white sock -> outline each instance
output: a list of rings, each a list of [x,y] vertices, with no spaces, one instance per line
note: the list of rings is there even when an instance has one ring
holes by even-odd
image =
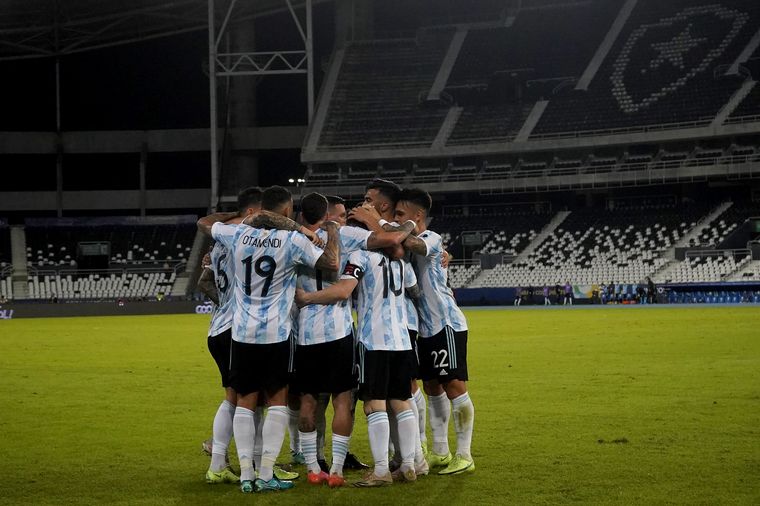
[[[308,472],[315,473],[319,473],[321,469],[317,461],[317,430],[309,432],[299,432],[300,440],[304,458]]]
[[[299,432],[298,426],[299,424],[299,412],[288,407],[287,409],[289,417],[288,426],[288,430],[290,445],[290,449],[291,453],[298,453],[302,451]]]
[[[426,435],[426,411],[427,407],[425,399],[421,389],[419,389],[413,394],[412,398],[417,408],[418,418],[418,424],[421,444],[426,446],[427,442]]]
[[[452,400],[455,430],[457,437],[457,454],[458,454],[471,460],[471,445],[474,422],[474,407],[468,393],[465,393]]]
[[[255,429],[253,411],[239,406],[235,409],[233,421],[233,429],[239,460],[241,473],[240,476],[241,481],[254,479],[254,473],[252,456],[253,452],[253,444]]]
[[[226,466],[226,455],[228,447],[233,431],[233,422],[236,406],[225,399],[220,405],[214,418],[213,425],[213,437],[212,456],[210,468],[211,472],[221,472]]]
[[[332,436],[332,466],[329,474],[336,474],[343,477],[343,468],[346,456],[348,452],[351,436],[344,436],[333,433]]]
[[[267,481],[271,480],[273,476],[273,467],[280,452],[287,428],[289,417],[287,407],[283,406],[273,406],[268,409],[266,418],[263,425],[263,447],[261,463],[261,467],[259,471],[259,476],[262,480]]]
[[[421,464],[424,457],[421,444],[419,426],[419,412],[418,414],[416,403],[413,397],[408,399],[412,411],[414,416],[414,428],[415,432],[414,437],[414,460],[415,464]]]
[[[415,422],[416,417],[412,409],[408,409],[397,414],[396,417],[398,427],[399,447],[399,452],[401,455],[401,468],[405,470],[414,468],[415,454],[415,441],[418,441],[419,435]]]
[[[261,460],[263,445],[263,424],[265,417],[265,407],[257,407],[254,413],[254,419],[256,430],[254,438],[253,455],[255,469],[261,469]]]
[[[445,455],[449,453],[448,436],[448,427],[451,410],[450,403],[445,393],[436,396],[432,395],[428,396],[430,424],[432,433],[433,443],[433,453],[440,455]]]
[[[389,472],[388,463],[388,443],[390,430],[388,416],[385,411],[381,411],[372,413],[367,416],[368,426],[368,433],[372,455],[374,460],[374,470],[375,474],[380,476],[385,475]]]

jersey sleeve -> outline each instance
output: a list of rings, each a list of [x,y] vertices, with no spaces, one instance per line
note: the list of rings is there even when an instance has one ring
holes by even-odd
[[[296,263],[314,268],[321,255],[323,254],[323,250],[317,247],[302,234],[298,232],[290,232],[289,242],[290,246],[294,251],[294,256]]]
[[[341,245],[345,251],[349,253],[358,250],[367,250],[367,242],[372,233],[359,227],[347,226],[342,226],[340,230]]]
[[[360,251],[356,251],[351,253],[341,275],[340,279],[353,279],[359,281],[363,277],[366,266],[366,256]]]
[[[410,288],[418,284],[418,281],[414,270],[410,262],[404,261],[404,288]]]
[[[443,250],[442,240],[440,236],[436,234],[429,231],[425,231],[417,237],[426,243],[427,251],[426,257],[430,257],[441,254]]]
[[[228,225],[218,222],[213,224],[211,231],[212,238],[227,248],[231,250],[233,249],[234,238],[238,230],[238,225]]]

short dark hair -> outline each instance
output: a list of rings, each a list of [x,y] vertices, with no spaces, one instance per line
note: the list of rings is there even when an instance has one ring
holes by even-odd
[[[304,196],[301,200],[300,204],[302,216],[307,223],[312,225],[324,218],[328,207],[328,201],[323,195],[313,192]]]
[[[365,191],[372,189],[374,189],[389,200],[395,205],[398,201],[401,190],[400,186],[393,182],[385,179],[375,178],[368,183],[365,188]]]
[[[249,187],[239,191],[237,198],[237,210],[241,212],[250,207],[261,204],[263,191],[260,187]]]
[[[274,211],[292,200],[292,196],[289,190],[281,186],[274,185],[268,188],[262,193],[262,209],[272,211]]]
[[[328,195],[326,197],[328,204],[332,206],[337,205],[345,205],[346,202],[344,198],[340,197],[341,196]]]
[[[427,214],[432,207],[432,199],[429,193],[424,190],[418,188],[404,189],[400,195],[398,201],[407,201],[415,204],[422,208]]]

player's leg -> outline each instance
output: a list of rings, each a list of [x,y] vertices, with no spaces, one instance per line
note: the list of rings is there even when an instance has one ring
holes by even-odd
[[[245,493],[253,492],[254,469],[253,462],[254,437],[256,429],[254,419],[254,414],[259,396],[259,388],[258,379],[250,365],[257,355],[256,346],[239,342],[232,340],[230,351],[230,385],[237,393],[236,407],[233,420],[233,430],[240,466],[240,476],[241,490]]]
[[[317,461],[322,471],[329,473],[329,467],[326,462],[325,455],[326,415],[326,410],[330,402],[330,393],[321,393],[317,395],[317,403],[316,407],[315,420],[317,439]]]
[[[373,470],[362,480],[354,484],[359,487],[374,487],[392,483],[392,478],[388,464],[388,442],[390,435],[390,429],[388,413],[386,411],[386,401],[378,399],[369,399],[364,402],[364,411],[367,418],[369,443],[374,462]]]
[[[315,416],[317,408],[317,400],[314,394],[308,393],[304,393],[301,397],[301,409],[299,421],[299,429],[303,453],[308,475],[308,482],[316,484],[321,484],[328,477],[322,472],[317,460],[317,435],[315,423]]]
[[[374,462],[374,469],[363,479],[354,484],[358,487],[375,487],[393,483],[388,464],[388,442],[390,435],[388,415],[386,411],[386,402],[389,373],[387,352],[375,351],[366,351],[362,344],[358,346],[360,397],[364,403],[364,412],[367,418],[369,443]]]
[[[457,442],[456,454],[447,467],[438,474],[457,474],[463,472],[469,472],[474,470],[474,463],[471,453],[471,446],[475,414],[475,410],[467,389],[468,372],[467,367],[467,332],[450,332],[454,346],[451,350],[449,374],[443,384],[447,397],[451,401]]]
[[[241,489],[244,493],[249,493],[253,491],[254,470],[253,463],[253,455],[254,437],[256,429],[254,419],[254,412],[257,401],[258,392],[251,392],[244,394],[238,393],[236,407],[233,420],[233,431],[239,460]]]
[[[230,385],[230,363],[231,329],[216,336],[208,336],[208,348],[217,365],[220,372],[222,385],[225,390],[225,398],[218,408],[213,421],[211,460],[210,466],[206,474],[206,481],[211,484],[222,483],[234,483],[240,480],[229,468],[227,453],[233,430],[233,421],[237,400],[237,395],[235,391]]]
[[[407,481],[415,481],[417,474],[415,470],[416,457],[424,461],[419,444],[419,432],[417,418],[412,407],[414,403],[411,397],[411,380],[417,371],[416,355],[413,350],[391,352],[390,369],[390,378],[388,390],[389,405],[395,416],[398,434],[398,443],[396,449],[401,459],[400,467],[394,475],[394,480]],[[421,469],[423,473],[428,469]]]
[[[258,369],[257,373],[267,394],[268,408],[262,431],[263,443],[261,465],[258,478],[254,481],[254,487],[257,492],[286,490],[293,487],[293,482],[281,480],[274,476],[274,467],[288,428],[289,416],[287,405],[288,399],[288,385],[291,379],[292,359],[292,353],[291,342],[287,340],[276,344],[261,345],[258,350],[258,355],[253,365]]]
[[[427,446],[426,430],[427,420],[427,407],[425,398],[422,391],[419,387],[417,379],[413,380],[411,385],[412,389],[412,398],[415,404],[417,412],[420,442],[423,452],[426,452]]]
[[[369,466],[363,462],[353,453],[349,451],[346,457],[344,468],[352,470],[362,470],[369,469]],[[352,424],[355,423],[355,418],[356,406],[359,399],[358,387],[351,390],[351,410]]]
[[[352,333],[327,345],[328,357],[323,361],[325,369],[322,375],[326,380],[322,386],[332,392],[332,398],[334,413],[332,424],[332,465],[329,471],[328,484],[332,487],[344,486],[343,470],[348,452],[353,424],[353,397],[352,392],[357,383],[354,368],[354,338]]]
[[[445,466],[450,462],[452,457],[449,450],[448,437],[448,428],[451,412],[450,402],[438,378],[447,376],[449,367],[449,349],[447,327],[433,337],[421,338],[418,342],[420,366],[419,370],[425,392],[428,396],[428,405],[429,419],[433,443],[432,450],[428,455],[428,461],[431,467]]]
[[[351,408],[353,403],[351,391],[349,390],[332,395],[332,400],[334,415],[332,425],[332,465],[329,474],[328,484],[332,487],[342,486],[345,482],[343,479],[343,469],[349,447],[353,425],[353,418],[351,412]]]
[[[213,425],[213,433],[212,456],[210,465],[206,477],[208,483],[238,482],[238,478],[228,469],[227,454],[229,443],[232,437],[233,429],[233,420],[236,408],[237,400],[237,395],[233,388],[227,387],[225,390],[225,399],[220,405],[214,418]]]
[[[289,390],[288,409],[289,418],[288,431],[291,457],[292,456],[294,461],[298,459],[296,456],[302,452],[299,433],[299,425],[300,397],[297,392]]]

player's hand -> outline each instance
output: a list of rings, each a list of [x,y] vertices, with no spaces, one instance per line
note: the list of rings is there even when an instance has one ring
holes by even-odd
[[[299,309],[300,308],[301,308],[307,305],[308,305],[308,303],[306,299],[308,294],[303,289],[299,288],[297,288],[295,294],[295,301]]]
[[[208,253],[207,253],[203,256],[201,264],[202,268],[206,268],[210,266],[211,264],[210,254]]]
[[[325,244],[319,236],[314,232],[302,226],[300,232],[304,235],[316,246],[320,248],[324,248]]]
[[[368,204],[364,204],[364,205],[353,208],[349,213],[349,218],[354,219],[360,222],[368,225],[371,223],[377,223],[381,218],[379,212],[372,206]]]
[[[442,257],[441,264],[444,269],[447,269],[453,257],[449,252],[444,249],[442,255]]]

